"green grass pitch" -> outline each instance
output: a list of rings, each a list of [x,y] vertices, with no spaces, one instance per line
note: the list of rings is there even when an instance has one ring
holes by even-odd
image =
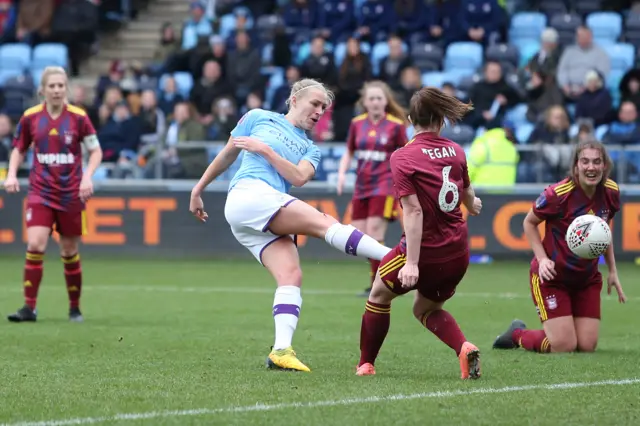
[[[457,318],[468,339],[482,350],[483,378],[472,382],[461,382],[456,355],[411,317],[411,294],[393,304],[391,329],[377,363],[378,376],[361,378],[354,375],[359,353],[359,328],[365,300],[355,296],[366,284],[369,269],[366,262],[304,263],[303,310],[293,345],[301,359],[313,369],[311,374],[268,371],[263,365],[273,339],[272,303],[274,283],[265,270],[254,262],[157,260],[109,260],[88,256],[82,261],[85,279],[82,307],[86,323],[69,323],[61,265],[52,250],[46,259],[37,324],[9,324],[4,317],[22,304],[21,287],[22,259],[0,259],[0,336],[0,424],[53,426],[93,424],[116,425],[462,425],[640,425],[640,375],[637,370],[640,348],[640,290],[636,287],[638,267],[625,263],[618,267],[630,301],[620,306],[613,296],[604,296],[600,345],[596,354],[539,355],[518,351],[492,352],[490,343],[516,316],[532,327],[540,326],[528,291],[528,264],[520,262],[473,266],[446,308]]]

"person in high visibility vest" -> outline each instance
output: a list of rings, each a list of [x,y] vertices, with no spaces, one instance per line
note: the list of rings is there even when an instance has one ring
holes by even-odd
[[[517,142],[514,136],[513,124],[505,122],[503,127],[491,129],[475,139],[472,143],[468,153],[468,160],[469,176],[472,183],[478,186],[508,186],[515,185],[519,160],[520,156],[515,146]]]

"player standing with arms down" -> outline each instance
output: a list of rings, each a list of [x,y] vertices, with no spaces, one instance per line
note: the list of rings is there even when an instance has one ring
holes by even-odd
[[[420,323],[456,352],[459,359],[462,379],[480,377],[479,349],[467,341],[454,318],[442,308],[444,303],[454,295],[457,286],[465,275],[469,262],[468,229],[459,205],[463,203],[471,215],[479,215],[482,205],[470,184],[464,150],[460,145],[438,135],[446,119],[455,124],[473,107],[434,88],[426,87],[415,93],[410,102],[410,119],[417,132],[411,142],[391,155],[391,166],[397,195],[402,205],[405,233],[396,247],[382,259],[362,320],[360,343],[361,355],[356,374],[362,376],[375,374],[374,364],[389,329],[392,299],[416,289],[413,313]]]
[[[301,293],[302,273],[294,236],[299,234],[324,239],[329,245],[348,254],[380,259],[391,250],[352,226],[340,224],[333,218],[288,194],[291,185],[300,187],[312,179],[320,160],[320,151],[304,133],[313,128],[331,102],[334,95],[321,83],[310,79],[304,79],[293,84],[288,102],[289,112],[285,115],[258,109],[251,110],[240,119],[227,144],[213,161],[192,191],[190,211],[204,222],[207,217],[201,196],[207,185],[228,168],[237,158],[241,150],[245,150],[241,166],[230,183],[225,209],[225,216],[236,239],[251,252],[260,263],[269,270],[277,284],[272,311],[275,324],[275,342],[266,362],[269,368],[302,371],[311,371],[297,357],[292,348],[292,338],[297,325],[302,303]]]
[[[397,201],[393,192],[393,182],[389,158],[394,151],[407,143],[406,129],[404,119],[405,113],[394,99],[388,86],[380,81],[365,83],[360,102],[367,112],[352,119],[347,142],[347,149],[342,157],[339,169],[337,189],[338,195],[342,193],[346,175],[353,157],[357,158],[356,181],[352,202],[351,224],[377,240],[383,245],[389,221],[394,221],[398,214]],[[370,259],[372,284],[379,266],[379,260]],[[364,295],[368,295],[371,289],[370,285],[365,291]]]
[[[528,330],[522,321],[514,320],[508,330],[495,340],[493,347],[497,349],[512,349],[521,347],[527,350],[541,353],[556,352],[593,352],[597,346],[601,314],[601,304],[600,295],[603,283],[602,276],[598,269],[598,259],[588,260],[579,258],[571,252],[565,240],[567,229],[574,219],[584,214],[594,214],[609,222],[620,209],[620,197],[618,185],[608,177],[612,167],[612,162],[603,144],[594,140],[577,144],[573,157],[571,177],[547,187],[534,203],[523,223],[524,231],[534,253],[530,270],[530,288],[533,300],[544,330]],[[613,244],[605,252],[605,259],[608,269],[608,294],[615,287],[620,304],[627,301],[617,273]],[[545,221],[545,235],[543,241],[538,231],[538,225]]]
[[[25,305],[15,313],[8,316],[10,322],[36,321],[36,301],[43,274],[43,259],[49,238],[54,228],[60,235],[60,248],[70,305],[69,320],[76,322],[84,321],[79,306],[82,284],[82,278],[79,251],[79,241],[84,232],[84,204],[93,194],[92,176],[102,159],[102,152],[93,126],[84,110],[66,103],[68,78],[62,67],[47,67],[42,74],[39,94],[44,97],[44,102],[25,111],[17,127],[6,180],[4,185],[8,193],[15,193],[19,191],[17,171],[30,147],[34,150],[33,166],[30,173],[26,215],[27,239],[27,252],[24,273],[24,291]],[[82,143],[90,153],[87,168],[83,174]]]

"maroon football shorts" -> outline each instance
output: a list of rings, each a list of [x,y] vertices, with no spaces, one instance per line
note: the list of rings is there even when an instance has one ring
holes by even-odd
[[[560,317],[571,316],[575,318],[579,317],[601,319],[601,298],[600,296],[603,284],[601,275],[597,274],[591,279],[579,286],[573,285],[565,285],[561,283],[553,282],[541,282],[538,272],[532,268],[530,271],[530,287],[532,298],[541,322],[551,319]]]
[[[86,234],[86,220],[84,211],[76,211],[70,212],[58,210],[41,204],[28,204],[26,212],[26,224],[27,228],[37,226],[46,227],[56,231],[61,235],[68,236],[81,236]]]
[[[416,290],[424,297],[435,302],[443,302],[451,298],[455,293],[457,287],[463,278],[469,265],[469,255],[468,251],[461,255],[444,261],[435,261],[429,258],[419,260],[419,276],[417,284],[412,288],[403,288],[398,278],[398,273],[406,263],[406,254],[403,246],[399,245],[394,248],[382,259],[378,270],[382,280],[393,293],[400,295]]]
[[[351,216],[352,220],[363,220],[372,217],[381,217],[392,222],[399,216],[399,203],[394,196],[373,196],[368,198],[356,199],[352,199],[352,211]]]

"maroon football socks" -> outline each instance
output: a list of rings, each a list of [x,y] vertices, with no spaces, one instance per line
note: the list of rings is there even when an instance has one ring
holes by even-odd
[[[388,332],[390,324],[390,315],[391,305],[379,304],[367,301],[365,307],[365,311],[362,318],[360,342],[361,357],[358,366],[367,363],[374,364],[379,352]]]
[[[512,339],[514,343],[526,350],[541,353],[549,353],[551,349],[549,341],[546,336],[544,330],[537,330],[517,329],[513,332]]]
[[[35,309],[39,288],[43,274],[43,263],[44,253],[35,251],[27,250],[24,271],[23,287],[25,302],[25,304],[33,310]]]
[[[62,261],[64,264],[64,273],[68,295],[70,304],[70,308],[78,308],[81,294],[82,284],[82,273],[79,253],[71,256],[62,256]]]
[[[445,310],[436,310],[423,316],[421,323],[430,331],[444,343],[450,347],[459,355],[463,345],[466,340],[464,335],[453,316]]]

